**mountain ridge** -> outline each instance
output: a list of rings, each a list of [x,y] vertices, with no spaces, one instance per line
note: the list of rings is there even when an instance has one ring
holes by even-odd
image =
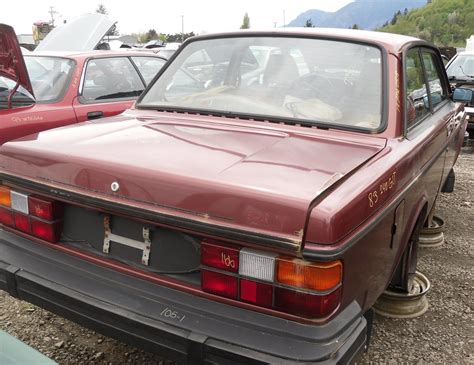
[[[335,12],[327,12],[316,9],[311,9],[299,15],[286,26],[293,27],[300,27],[304,26],[307,20],[311,20],[312,24],[317,27],[349,28],[356,24],[358,28],[372,30],[380,27],[386,22],[391,20],[394,14],[399,11],[404,12],[405,9],[409,10],[425,6],[428,0],[355,0],[342,8]]]

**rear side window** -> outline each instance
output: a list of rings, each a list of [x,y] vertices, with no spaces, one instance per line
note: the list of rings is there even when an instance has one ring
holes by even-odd
[[[428,51],[422,50],[422,56],[428,81],[430,100],[433,108],[434,108],[448,98],[447,93],[444,87],[438,62],[437,61],[437,56],[433,53]]]
[[[146,84],[149,84],[150,82],[163,66],[167,62],[161,58],[149,57],[132,57],[133,62],[134,62],[142,76]]]
[[[126,98],[131,98],[138,97],[144,89],[144,85],[135,69],[128,58],[123,57],[121,58],[111,58],[95,59],[88,61],[83,84],[82,95],[82,99],[86,102],[92,102],[96,101]]]
[[[430,111],[429,101],[423,69],[421,56],[418,47],[409,51],[407,54],[405,62],[406,87],[407,119],[407,127],[413,126],[426,116]]]
[[[31,56],[25,56],[25,62],[33,89],[34,94],[37,102],[50,103],[55,102],[63,98],[69,87],[71,78],[75,68],[75,63],[73,60],[57,57]]]

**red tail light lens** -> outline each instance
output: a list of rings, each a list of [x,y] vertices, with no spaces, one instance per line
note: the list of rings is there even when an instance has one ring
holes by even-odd
[[[30,220],[28,216],[18,213],[14,212],[14,217],[15,227],[19,230],[28,233],[32,232],[31,231],[30,224]]]
[[[240,300],[261,306],[271,308],[273,304],[273,289],[272,285],[253,281],[244,279],[240,279]]]
[[[31,233],[35,236],[42,239],[50,242],[55,243],[60,239],[60,233],[61,225],[58,221],[53,223],[40,221],[35,219],[31,219]]]
[[[10,210],[3,208],[0,207],[0,223],[6,226],[14,227],[14,221],[13,214]]]
[[[36,196],[1,185],[0,186],[0,205],[4,206],[0,208],[0,224],[11,227],[15,229],[29,234],[50,242],[56,243],[60,238],[62,226],[61,221],[63,214],[63,204],[53,200]]]
[[[341,288],[327,295],[317,295],[304,292],[300,292],[284,288],[277,287],[275,295],[275,306],[277,310],[309,318],[320,318],[328,316],[336,309],[340,301]]]
[[[238,293],[238,279],[232,276],[210,271],[205,270],[201,270],[201,275],[202,289],[207,292],[229,298],[237,299]]]
[[[29,213],[32,215],[45,220],[52,221],[58,218],[62,215],[62,204],[57,202],[35,196],[28,196],[28,203]]]
[[[231,272],[238,272],[239,268],[239,250],[235,248],[229,247],[220,246],[209,242],[202,242],[201,247],[201,260],[202,264],[208,266],[219,269]]]

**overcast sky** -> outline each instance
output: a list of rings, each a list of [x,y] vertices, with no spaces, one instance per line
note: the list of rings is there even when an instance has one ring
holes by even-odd
[[[5,23],[14,27],[17,34],[31,34],[32,24],[38,20],[49,21],[51,17],[48,12],[51,5],[58,14],[54,15],[57,25],[78,15],[94,12],[100,3],[104,4],[110,17],[118,22],[118,29],[121,34],[145,32],[151,29],[164,33],[176,33],[181,32],[181,16],[184,15],[184,32],[193,31],[197,33],[234,30],[240,27],[245,11],[249,14],[252,29],[272,28],[275,24],[282,27],[284,16],[287,24],[301,13],[310,9],[318,9],[328,11],[336,11],[353,0],[173,0],[163,1],[131,0],[127,1],[97,0],[13,0],[1,0],[0,23]]]

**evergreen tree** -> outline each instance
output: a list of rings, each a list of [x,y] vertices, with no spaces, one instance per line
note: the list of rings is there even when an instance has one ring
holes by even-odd
[[[312,28],[316,26],[315,25],[314,26],[311,19],[307,19],[305,23],[304,27]]]
[[[248,13],[245,13],[243,20],[243,22],[240,28],[241,29],[250,29],[250,19],[248,15]]]
[[[144,39],[145,43],[151,41],[149,40],[154,40],[159,39],[159,36],[155,29],[150,29],[146,34]]]
[[[96,10],[96,13],[102,14],[104,15],[108,15],[108,13],[105,6],[103,4],[99,4]]]
[[[100,3],[102,4],[99,4],[96,10],[96,14],[97,13],[105,15],[108,15],[108,12],[104,4]],[[116,23],[112,28],[106,35],[107,36],[115,36],[119,35],[118,28],[117,30]]]

